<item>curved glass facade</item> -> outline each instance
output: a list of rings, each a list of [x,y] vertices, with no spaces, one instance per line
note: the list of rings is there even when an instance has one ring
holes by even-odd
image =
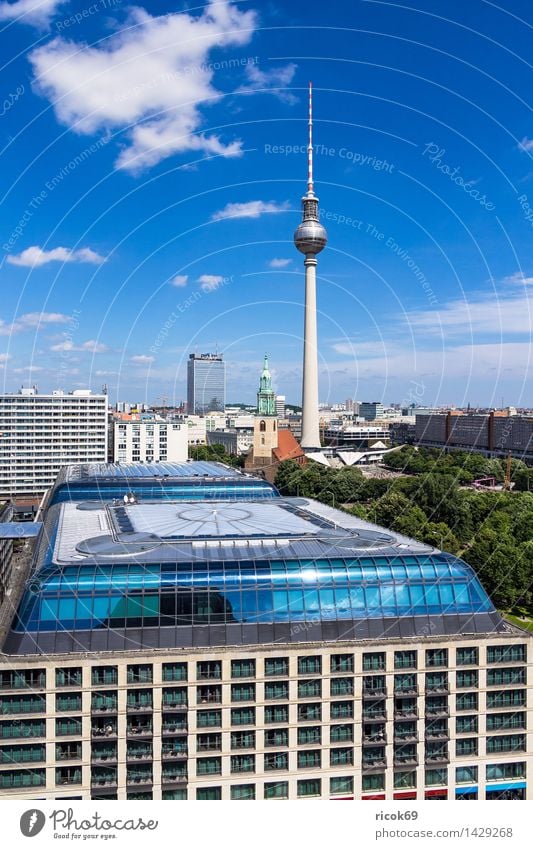
[[[449,555],[435,555],[431,557],[362,558],[356,561],[343,559],[248,561],[189,565],[168,563],[143,565],[70,566],[35,576],[25,595],[14,628],[18,631],[86,630],[104,628],[153,627],[240,623],[304,622],[483,613],[494,611],[493,606],[470,567]]]

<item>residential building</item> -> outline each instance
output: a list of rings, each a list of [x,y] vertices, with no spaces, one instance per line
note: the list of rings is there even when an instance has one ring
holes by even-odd
[[[487,414],[464,414],[459,411],[451,411],[445,414],[416,415],[415,434],[416,444],[429,447],[440,447],[447,451],[455,449],[478,452],[489,457],[506,457],[510,451],[512,456],[529,463],[533,463],[533,416],[510,415],[506,412],[494,411]]]
[[[533,636],[502,621],[471,568],[458,558],[307,498],[280,498],[271,484],[216,463],[191,463],[155,466],[79,466],[63,470],[49,496],[29,578],[0,654],[0,797],[14,799],[175,800],[312,799],[532,799],[532,708],[531,675]]]
[[[0,538],[0,606],[4,599],[10,582],[12,572],[13,552],[13,540]],[[0,502],[0,523],[13,522],[13,504],[9,501]]]
[[[221,354],[189,354],[187,377],[187,405],[189,414],[203,414],[219,411],[223,413],[225,408],[226,365]]]
[[[118,462],[141,462],[145,463],[158,462],[179,462],[186,461],[188,457],[188,429],[186,423],[172,422],[152,417],[147,419],[125,421],[124,419],[113,422],[113,461]]]
[[[0,394],[0,496],[18,497],[31,496],[41,496],[54,482],[60,468],[72,463],[103,462],[107,461],[107,396],[103,394],[94,394],[87,390],[78,390],[68,393],[58,390],[50,394],[41,394],[33,387],[13,394]]]

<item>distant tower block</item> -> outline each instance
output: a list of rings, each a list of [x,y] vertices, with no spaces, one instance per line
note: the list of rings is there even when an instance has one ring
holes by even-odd
[[[316,293],[316,277],[317,255],[327,245],[327,234],[319,219],[318,206],[318,199],[314,193],[313,184],[312,104],[312,84],[309,83],[309,130],[308,153],[308,192],[302,199],[302,222],[294,233],[295,247],[305,255],[305,307],[303,373],[302,396],[302,430],[301,445],[304,450],[316,450],[321,448],[319,424],[318,397],[318,357],[317,334]]]

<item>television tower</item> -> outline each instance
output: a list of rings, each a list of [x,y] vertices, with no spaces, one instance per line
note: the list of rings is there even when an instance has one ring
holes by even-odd
[[[302,199],[302,221],[294,233],[294,241],[296,248],[304,254],[305,282],[304,354],[303,359],[302,404],[302,430],[301,443],[302,449],[311,451],[320,449],[321,445],[320,438],[318,400],[318,362],[316,296],[316,277],[317,255],[327,245],[327,234],[319,219],[318,206],[318,199],[314,193],[313,182],[312,104],[312,83],[309,83],[309,95],[308,188],[307,193]]]

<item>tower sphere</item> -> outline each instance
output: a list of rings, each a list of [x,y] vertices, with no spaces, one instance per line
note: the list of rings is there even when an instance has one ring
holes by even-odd
[[[321,223],[316,220],[309,219],[301,222],[294,233],[294,242],[297,249],[306,255],[315,255],[321,252],[325,247],[327,243],[327,234],[325,229]]]

